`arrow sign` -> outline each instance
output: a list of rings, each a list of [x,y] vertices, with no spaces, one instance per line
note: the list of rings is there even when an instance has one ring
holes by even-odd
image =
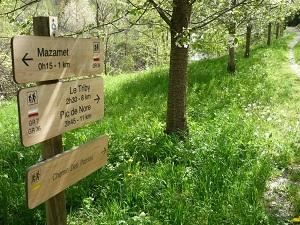
[[[26,61],[30,60],[31,61],[34,59],[32,58],[27,58],[25,57],[29,54],[27,52],[22,59],[23,63],[27,66],[29,66],[29,65]]]
[[[98,120],[103,118],[104,114],[104,92],[103,77],[96,77],[94,78],[77,80],[66,82],[60,82],[53,84],[48,84],[27,88],[20,90],[18,95],[19,117],[22,142],[23,146],[30,146],[50,138],[77,128]],[[98,96],[95,100],[93,96]]]
[[[29,168],[26,173],[26,194],[27,204],[30,209],[35,207],[82,179],[105,165],[107,161],[108,137],[106,134],[97,138],[75,148],[64,152],[49,159],[41,162]],[[103,149],[105,149],[105,153],[103,153]]]
[[[103,41],[94,38],[90,39],[82,38],[77,39],[73,38],[59,38],[36,36],[14,36],[11,41],[13,72],[13,77],[16,82],[20,84],[32,82],[36,82],[59,79],[65,78],[99,74],[104,70],[104,54]]]
[[[106,152],[107,150],[104,146],[104,149],[101,153],[104,155]]]
[[[97,101],[97,105],[99,103],[100,99],[99,95],[97,93],[97,98],[94,99],[94,101]]]

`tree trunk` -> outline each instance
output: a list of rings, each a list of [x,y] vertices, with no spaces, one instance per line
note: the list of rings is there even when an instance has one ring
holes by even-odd
[[[272,23],[269,23],[268,26],[268,36],[267,45],[270,45],[271,43],[271,33]]]
[[[188,46],[178,46],[177,42],[178,38],[184,37],[184,29],[188,27],[191,14],[192,6],[190,5],[188,0],[173,0],[173,9],[170,28],[171,32],[171,40],[170,63],[169,75],[168,94],[167,116],[166,127],[166,133],[171,134],[175,133],[183,136],[188,133],[187,119],[186,117],[187,95],[187,91],[188,75],[187,71],[188,67]]]
[[[107,69],[108,57],[108,50],[109,40],[110,36],[108,35],[107,34],[105,43],[104,56],[105,54],[104,61],[104,74],[107,75],[108,73]]]
[[[252,29],[252,25],[248,24],[247,26],[246,41],[246,46],[245,55],[243,56],[248,57],[249,57],[250,53],[251,36]]]
[[[276,23],[276,38],[277,40],[280,36],[280,23]]]
[[[228,70],[233,73],[234,73],[236,69],[235,60],[235,50],[234,43],[232,43],[230,47],[229,45],[229,51],[228,66]],[[229,28],[229,35],[233,38],[234,38],[236,31],[236,24],[234,23],[232,23]]]

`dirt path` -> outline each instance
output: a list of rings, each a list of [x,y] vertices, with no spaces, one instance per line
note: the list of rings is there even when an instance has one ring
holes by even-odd
[[[300,67],[296,62],[294,56],[293,49],[296,44],[300,41],[300,30],[296,29],[298,28],[293,27],[289,27],[286,29],[292,32],[296,33],[296,37],[294,39],[289,45],[289,52],[291,68],[299,75],[300,75]]]
[[[277,217],[284,218],[288,223],[293,215],[293,208],[292,204],[289,199],[288,187],[291,185],[299,185],[289,179],[289,174],[299,165],[294,165],[289,168],[283,170],[281,175],[271,178],[267,185],[267,189],[264,195],[268,205],[269,210],[275,213]],[[300,30],[293,27],[289,27],[286,29],[297,34],[293,41],[289,45],[289,55],[291,68],[300,76],[300,66],[296,62],[294,56],[293,49],[296,44],[300,41]]]

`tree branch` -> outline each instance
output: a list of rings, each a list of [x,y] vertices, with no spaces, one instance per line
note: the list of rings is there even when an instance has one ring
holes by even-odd
[[[152,4],[159,14],[163,20],[167,23],[170,28],[171,26],[171,22],[170,18],[166,15],[165,11],[161,8],[160,7],[154,0],[148,0],[148,2]]]
[[[197,29],[200,29],[204,27],[210,23],[218,19],[219,18],[223,15],[232,10],[246,3],[248,1],[246,0],[243,1],[237,4],[232,6],[232,7],[224,9],[219,12],[216,12],[211,15],[203,20],[199,22],[192,24],[201,24],[197,26],[196,26],[190,29],[193,31]]]
[[[18,8],[14,8],[14,9],[8,12],[0,14],[0,16],[3,16],[8,15],[17,11],[24,8],[28,7],[28,6],[39,2],[42,0],[34,0],[30,2],[23,5]]]
[[[190,0],[192,1],[188,4],[192,5],[198,0]]]

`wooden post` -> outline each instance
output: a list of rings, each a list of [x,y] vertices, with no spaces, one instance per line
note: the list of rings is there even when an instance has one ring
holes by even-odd
[[[63,191],[58,194],[45,202],[46,207],[47,223],[49,225],[67,225],[66,203],[65,196],[65,192]],[[62,143],[62,135],[57,136],[45,141],[41,143],[42,149],[42,159],[44,160],[52,157],[58,154],[63,152]],[[34,36],[51,36],[54,35],[50,33],[50,21],[54,17],[33,17],[33,22]],[[39,85],[54,83],[58,82],[58,80],[50,80],[52,81],[40,82]]]

